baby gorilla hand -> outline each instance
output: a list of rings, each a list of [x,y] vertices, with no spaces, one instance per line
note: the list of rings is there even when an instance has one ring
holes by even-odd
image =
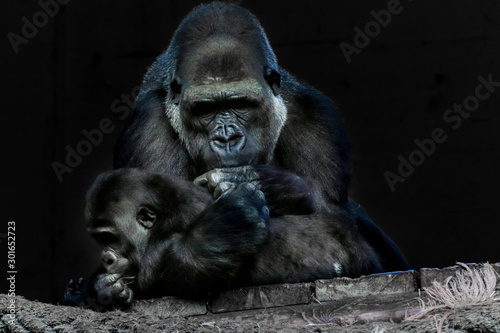
[[[243,183],[237,186],[233,186],[224,193],[211,205],[204,212],[196,223],[196,227],[192,229],[192,233],[187,238],[187,243],[198,248],[202,249],[200,256],[214,257],[213,251],[227,255],[228,262],[239,262],[249,255],[257,253],[269,234],[269,212],[263,192],[257,190],[255,186],[249,183]],[[236,257],[231,259],[232,255]]]
[[[94,287],[96,294],[97,307],[101,307],[107,309],[119,308],[124,309],[129,307],[133,298],[133,291],[126,285],[131,282],[133,278],[127,277],[120,277],[119,274],[113,274],[105,273],[97,276],[94,283]]]
[[[218,216],[226,215],[222,221],[233,221],[229,226],[226,222],[224,227],[227,233],[232,236],[231,238],[240,243],[238,246],[253,247],[259,247],[267,238],[268,234],[269,212],[263,192],[259,190],[251,183],[241,183],[243,184],[233,186],[221,195],[216,204],[219,209]],[[245,253],[249,248],[241,250]],[[249,251],[254,253],[254,250]]]
[[[269,210],[266,205],[266,201],[264,193],[256,188],[256,186],[251,183],[243,183],[239,185],[233,185],[234,189],[230,189],[222,194],[221,200],[230,200],[235,207],[233,208],[243,210],[246,218],[253,220],[261,227],[267,226],[269,219]],[[224,197],[228,198],[230,199],[224,199]]]
[[[65,292],[63,304],[71,306],[81,306],[85,305],[88,289],[88,285],[81,276],[76,282],[72,278],[68,284]]]

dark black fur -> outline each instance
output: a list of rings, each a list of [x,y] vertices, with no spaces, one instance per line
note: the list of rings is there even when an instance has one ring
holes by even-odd
[[[340,276],[355,277],[366,274],[410,268],[396,246],[369,220],[362,208],[348,199],[347,191],[350,178],[349,155],[350,144],[335,106],[330,100],[314,89],[299,83],[289,74],[278,67],[276,58],[258,21],[247,11],[232,5],[214,3],[196,8],[179,26],[167,51],[158,58],[146,75],[137,101],[133,118],[121,136],[115,150],[115,168],[139,168],[147,171],[116,171],[97,181],[89,195],[88,220],[96,238],[102,237],[94,226],[104,221],[99,216],[106,216],[106,223],[119,232],[114,241],[122,242],[114,256],[103,252],[103,259],[121,263],[119,273],[109,266],[92,284],[91,292],[97,292],[99,305],[123,306],[129,303],[132,289],[142,298],[170,294],[196,296],[238,285],[309,281]],[[127,231],[121,227],[123,218],[131,219],[137,215],[137,208],[152,200],[157,206],[157,223],[142,237],[136,237],[136,231],[143,231],[144,225],[137,223]],[[268,217],[263,213],[268,207],[271,218],[265,229],[255,227]],[[123,206],[124,216],[108,206],[117,202]],[[129,288],[126,283],[129,276],[135,278]]]

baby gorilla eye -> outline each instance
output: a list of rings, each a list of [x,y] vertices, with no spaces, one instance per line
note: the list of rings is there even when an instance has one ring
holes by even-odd
[[[149,229],[153,226],[156,221],[156,215],[154,211],[146,207],[141,207],[138,212],[136,218],[138,223],[139,223],[144,227],[148,229]]]
[[[115,233],[108,231],[97,231],[99,232],[95,232],[91,233],[91,235],[99,244],[104,245],[108,245],[113,244],[119,242],[119,238],[118,237]]]

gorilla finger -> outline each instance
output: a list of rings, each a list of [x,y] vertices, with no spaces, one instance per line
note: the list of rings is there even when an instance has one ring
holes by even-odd
[[[215,169],[207,173],[208,184],[208,188],[210,192],[214,192],[217,186],[221,183],[222,179],[222,175],[219,169]]]
[[[127,277],[121,277],[119,280],[126,285],[128,285],[134,282],[135,278],[134,276],[131,276]]]
[[[194,179],[193,183],[200,186],[204,186],[208,184],[208,180],[207,173],[204,174]]]
[[[235,184],[228,182],[222,182],[216,187],[213,193],[214,198],[216,199],[235,186]]]
[[[96,290],[106,288],[110,285],[114,284],[119,279],[119,275],[117,274],[101,274],[100,276],[99,274],[94,285]]]
[[[96,292],[102,296],[103,298],[104,296],[105,295],[109,295],[112,297],[116,297],[116,296],[121,294],[124,290],[129,289],[125,284],[118,282],[116,283],[103,286],[95,287]]]
[[[195,185],[205,186],[208,188],[209,192],[213,192],[217,186],[218,186],[222,179],[222,174],[220,170],[221,169],[214,169],[198,177],[194,180]]]
[[[109,292],[113,295],[119,295],[128,289],[131,289],[123,283],[118,282],[118,283],[113,284],[110,286],[109,287]]]
[[[264,219],[265,222],[268,223],[270,218],[270,212],[268,207],[264,205],[261,210],[261,218]]]
[[[254,199],[257,203],[258,204],[265,205],[266,201],[266,200],[265,196],[263,192],[259,190],[256,190],[254,194]]]
[[[122,292],[116,297],[119,297],[121,299],[125,299],[127,303],[131,301],[133,297],[133,291],[129,288],[124,288]]]
[[[250,182],[255,183],[259,181],[259,176],[252,166],[241,166],[237,167],[221,169],[224,179],[237,183]]]
[[[243,183],[240,185],[245,191],[250,192],[252,192],[256,191],[256,186],[254,184],[250,183]]]

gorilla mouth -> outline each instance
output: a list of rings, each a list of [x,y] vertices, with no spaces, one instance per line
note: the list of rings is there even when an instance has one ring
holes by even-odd
[[[226,137],[217,136],[213,136],[210,141],[210,150],[212,151],[211,158],[205,159],[206,164],[209,169],[218,168],[236,167],[251,164],[255,159],[255,152],[248,148],[248,138],[243,134],[234,134],[229,141]]]
[[[240,134],[235,134],[228,138],[223,136],[217,135],[212,138],[210,144],[213,151],[220,155],[223,151],[223,154],[236,154],[240,151],[244,149],[246,143],[246,139],[244,135]]]

